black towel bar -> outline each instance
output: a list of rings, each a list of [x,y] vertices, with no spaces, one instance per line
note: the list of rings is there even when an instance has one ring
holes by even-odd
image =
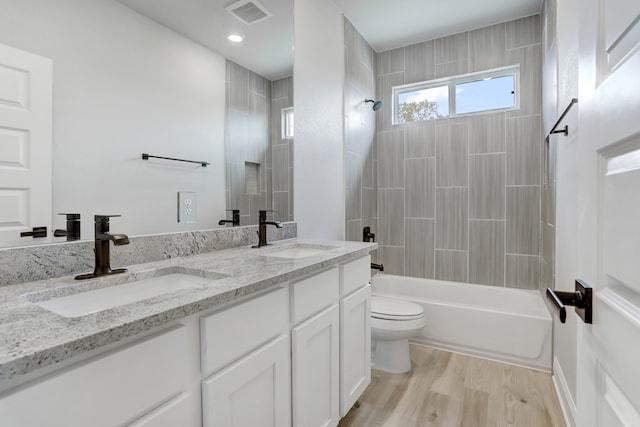
[[[209,166],[210,162],[200,161],[186,160],[182,159],[165,157],[152,155],[146,153],[142,153],[142,159],[145,160],[149,160],[149,158],[154,158],[168,160],[181,162],[194,163],[199,164],[203,167]]]

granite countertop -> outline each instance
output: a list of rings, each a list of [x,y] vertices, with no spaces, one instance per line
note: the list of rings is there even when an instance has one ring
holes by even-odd
[[[37,370],[188,316],[232,301],[239,298],[342,262],[366,255],[378,245],[374,243],[293,239],[280,241],[259,249],[244,247],[128,266],[128,273],[81,281],[74,280],[72,276],[0,287],[0,384]],[[76,318],[66,318],[35,305],[36,301],[158,276],[171,273],[182,273],[212,279],[206,286],[183,290]],[[294,259],[267,256],[267,252],[297,245],[312,248],[318,246],[332,248],[310,256]]]

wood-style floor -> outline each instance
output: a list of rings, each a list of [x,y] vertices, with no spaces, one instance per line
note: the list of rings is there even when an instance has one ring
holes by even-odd
[[[412,372],[407,374],[388,374],[373,369],[371,383],[359,400],[360,406],[351,410],[340,423],[338,427],[424,427],[428,426],[511,427],[565,427],[564,419],[555,393],[550,374],[448,352],[410,345],[413,364]]]

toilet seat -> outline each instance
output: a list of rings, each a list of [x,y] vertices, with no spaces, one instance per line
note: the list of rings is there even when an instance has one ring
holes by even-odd
[[[388,320],[404,321],[420,319],[424,315],[424,311],[423,307],[415,303],[399,299],[382,297],[373,295],[371,301],[371,316],[374,318]]]

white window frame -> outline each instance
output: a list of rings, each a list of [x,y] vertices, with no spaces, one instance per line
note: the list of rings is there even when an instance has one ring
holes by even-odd
[[[289,140],[294,138],[295,133],[294,128],[295,124],[293,124],[292,129],[292,133],[290,134],[288,133],[289,117],[294,115],[294,107],[289,107],[281,109],[281,136],[282,140]]]
[[[405,124],[407,122],[399,122],[397,117],[398,107],[398,96],[403,93],[428,89],[436,87],[448,86],[449,104],[449,110],[448,115],[440,119],[445,119],[457,117],[491,113],[502,111],[516,110],[520,108],[520,69],[519,65],[513,65],[484,71],[420,82],[396,86],[392,87],[392,123],[395,125]],[[505,108],[478,111],[468,113],[456,114],[456,85],[486,79],[509,76],[514,76],[514,87],[515,93],[514,106]]]

